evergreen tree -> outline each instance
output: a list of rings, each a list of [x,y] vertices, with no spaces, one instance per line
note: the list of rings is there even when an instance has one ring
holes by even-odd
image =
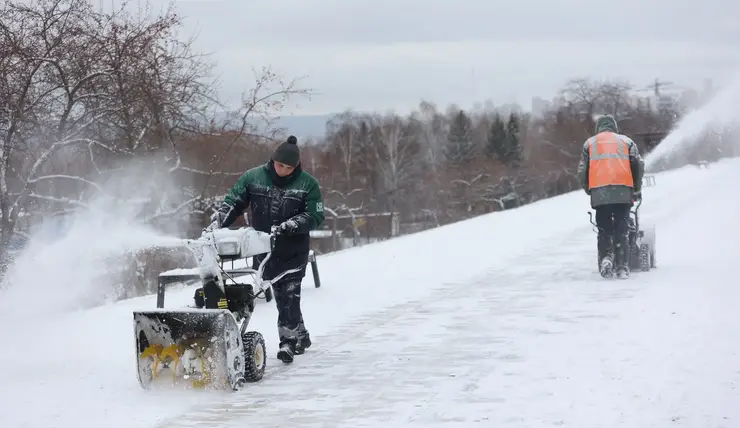
[[[472,120],[467,116],[463,110],[460,110],[451,124],[445,149],[445,154],[448,160],[453,163],[459,163],[469,159],[473,153],[474,149],[474,142],[472,136]]]
[[[489,157],[495,157],[507,166],[517,167],[520,163],[522,159],[522,153],[520,143],[520,121],[518,115],[512,112],[505,124],[499,113],[496,113],[489,134],[486,152]]]
[[[506,132],[506,146],[504,163],[510,166],[518,167],[522,160],[522,149],[520,143],[520,121],[519,117],[516,113],[512,112],[509,117]]]
[[[496,112],[494,117],[488,137],[486,148],[486,152],[487,156],[497,158],[503,162],[505,158],[506,150],[506,140],[507,136],[505,123],[498,112]]]

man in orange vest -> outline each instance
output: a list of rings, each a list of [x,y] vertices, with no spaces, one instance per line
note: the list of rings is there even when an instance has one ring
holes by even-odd
[[[605,115],[598,118],[596,125],[596,134],[585,141],[578,170],[578,174],[583,188],[590,196],[591,206],[595,209],[598,232],[597,244],[600,272],[603,277],[613,277],[615,265],[617,278],[629,278],[628,222],[630,209],[634,201],[641,198],[641,191],[644,163],[637,146],[630,138],[619,133],[616,121],[611,115]]]

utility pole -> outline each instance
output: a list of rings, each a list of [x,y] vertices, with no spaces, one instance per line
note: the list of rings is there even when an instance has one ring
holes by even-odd
[[[652,88],[656,99],[660,99],[660,89],[661,87],[673,85],[673,82],[662,82],[657,78],[656,78],[653,84],[647,86],[650,88]]]

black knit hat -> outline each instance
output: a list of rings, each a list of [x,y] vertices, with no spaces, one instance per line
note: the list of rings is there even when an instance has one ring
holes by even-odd
[[[300,151],[297,145],[297,137],[290,135],[287,140],[279,145],[274,152],[272,156],[272,160],[278,162],[295,167],[297,167],[300,162]]]

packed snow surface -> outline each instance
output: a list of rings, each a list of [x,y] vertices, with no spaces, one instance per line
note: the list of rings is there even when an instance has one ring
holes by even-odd
[[[273,303],[259,302],[250,328],[266,335],[269,358],[266,378],[238,393],[142,391],[135,376],[132,310],[154,308],[154,295],[101,307],[48,317],[34,309],[34,301],[22,301],[26,316],[1,320],[0,427],[126,427],[359,427],[380,426],[603,427],[740,427],[740,359],[740,287],[735,276],[740,248],[739,161],[727,160],[703,169],[689,167],[656,175],[656,186],[644,189],[641,221],[656,225],[658,268],[646,273],[634,272],[629,280],[602,280],[596,271],[596,237],[588,220],[588,197],[580,191],[511,210],[384,242],[317,257],[323,286],[314,289],[310,273],[304,281],[303,312],[315,345],[288,367],[276,360],[276,311]],[[175,307],[191,302],[193,287],[168,292],[166,307]]]

